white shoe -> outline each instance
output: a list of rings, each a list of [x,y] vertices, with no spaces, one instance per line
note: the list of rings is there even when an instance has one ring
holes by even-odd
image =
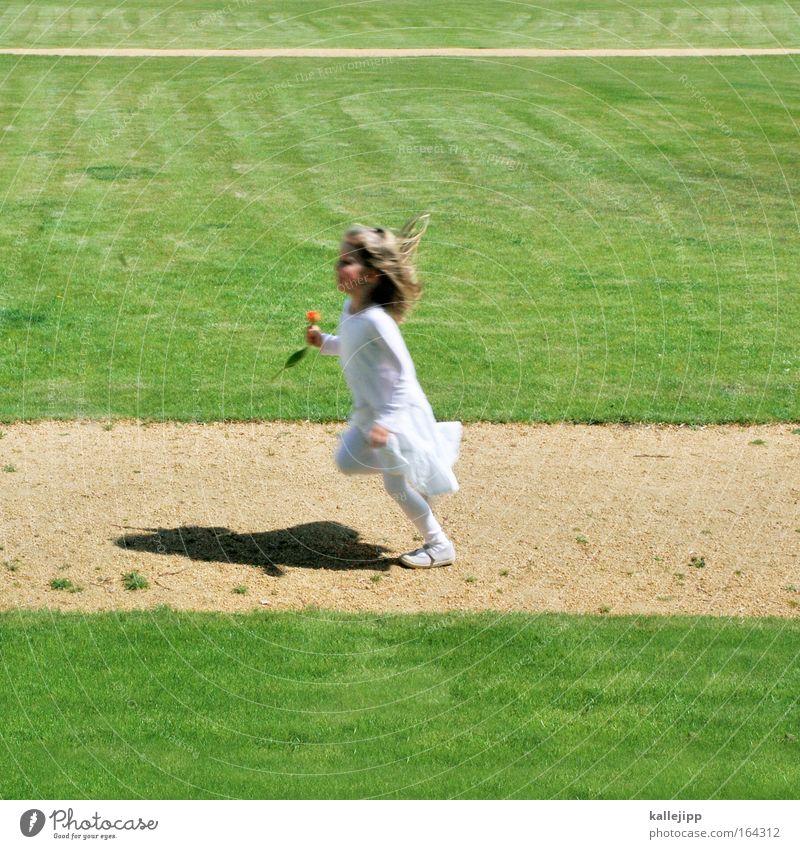
[[[455,562],[455,549],[451,541],[434,545],[425,543],[421,548],[403,555],[398,559],[401,565],[411,568],[422,569],[440,567],[450,565]]]

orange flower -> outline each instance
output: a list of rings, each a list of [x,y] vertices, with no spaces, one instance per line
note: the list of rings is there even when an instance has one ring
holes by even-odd
[[[306,313],[306,317],[309,322],[314,323],[318,322],[321,318],[321,312],[311,310]]]

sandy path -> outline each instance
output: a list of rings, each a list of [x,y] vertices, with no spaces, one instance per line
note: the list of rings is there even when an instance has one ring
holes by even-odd
[[[0,47],[0,55],[112,57],[186,57],[271,58],[288,57],[311,58],[374,58],[435,57],[502,57],[535,58],[583,57],[594,58],[617,57],[708,57],[794,55],[800,54],[800,48],[719,48],[707,47],[681,48],[675,47],[631,49],[553,49],[531,48],[326,48],[257,48],[247,49],[155,48],[22,48]]]
[[[800,616],[800,479],[800,439],[791,426],[719,427],[468,425],[461,459],[456,467],[462,490],[440,500],[437,511],[459,547],[456,566],[424,573],[406,570],[390,560],[416,544],[413,532],[374,476],[344,477],[335,470],[331,457],[341,425],[276,423],[192,425],[116,423],[109,431],[96,422],[5,425],[0,447],[0,511],[0,607],[52,606],[72,610],[123,609],[160,604],[193,609],[248,610],[266,600],[270,609],[316,606],[366,611],[499,610]],[[135,568],[150,580],[149,590],[124,590],[121,575]],[[66,577],[85,588],[77,594],[49,589],[53,577]],[[249,587],[247,596],[232,593],[237,584]]]

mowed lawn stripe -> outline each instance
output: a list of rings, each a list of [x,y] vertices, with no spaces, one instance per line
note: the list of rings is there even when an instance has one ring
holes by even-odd
[[[793,798],[797,778],[797,622],[690,618],[527,616],[349,616],[328,611],[234,616],[157,611],[84,616],[29,611],[3,614],[3,748],[0,788],[4,798],[133,798],[277,797]]]
[[[475,48],[504,46],[546,48],[687,46],[756,47],[783,47],[797,45],[800,28],[792,6],[773,0],[752,0],[746,5],[721,5],[710,0],[678,3],[650,0],[632,5],[621,0],[540,0],[534,6],[516,3],[444,0],[434,5],[423,0],[383,0],[379,3],[340,0],[322,5],[312,0],[285,0],[271,5],[223,0],[177,0],[166,5],[156,0],[143,0],[134,7],[111,0],[40,0],[34,5],[21,0],[7,0],[0,11],[0,46],[59,46],[236,48],[289,47],[346,48],[356,45],[373,48],[453,46]]]
[[[413,212],[430,209],[433,222],[419,256],[427,293],[404,331],[424,386],[440,419],[712,422],[800,420],[798,333],[800,306],[791,250],[797,227],[794,196],[797,92],[792,63],[783,58],[713,60],[609,60],[601,64],[516,60],[413,60],[326,72],[314,59],[271,62],[6,59],[0,156],[4,259],[0,272],[0,418],[112,416],[185,419],[342,418],[350,405],[336,362],[311,358],[273,384],[269,379],[302,340],[304,311],[321,309],[324,329],[333,330],[342,305],[331,271],[341,233],[353,221],[398,227]]]

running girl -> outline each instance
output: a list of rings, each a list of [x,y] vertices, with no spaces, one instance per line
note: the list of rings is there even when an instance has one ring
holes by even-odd
[[[452,468],[458,457],[462,431],[461,422],[436,422],[433,411],[417,379],[413,363],[398,325],[405,321],[422,293],[413,258],[429,220],[428,214],[411,219],[397,235],[388,230],[355,225],[344,234],[337,269],[337,289],[346,294],[337,335],[322,333],[315,324],[306,330],[306,342],[319,348],[322,354],[338,356],[354,401],[347,432],[342,436],[334,457],[338,467],[344,474],[382,473],[385,488],[424,538],[424,546],[401,556],[400,563],[411,568],[429,568],[453,564],[456,550],[434,515],[430,498],[459,490]]]

